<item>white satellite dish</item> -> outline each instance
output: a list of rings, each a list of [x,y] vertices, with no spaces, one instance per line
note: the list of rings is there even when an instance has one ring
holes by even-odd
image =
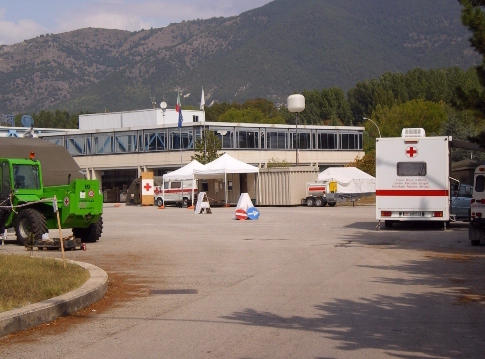
[[[163,100],[160,104],[160,106],[162,109],[166,109],[167,107],[167,103],[164,101]]]

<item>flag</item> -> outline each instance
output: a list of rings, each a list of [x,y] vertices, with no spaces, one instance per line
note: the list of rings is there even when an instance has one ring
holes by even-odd
[[[202,92],[201,99],[200,110],[202,110],[203,112],[205,103],[204,93],[203,86],[202,88]]]
[[[180,97],[180,93],[178,93],[177,101],[176,110],[179,114],[178,121],[178,128],[180,129],[182,126],[183,119],[181,106]]]

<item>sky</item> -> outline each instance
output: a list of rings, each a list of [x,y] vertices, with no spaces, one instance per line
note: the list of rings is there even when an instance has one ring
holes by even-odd
[[[184,20],[207,19],[213,17],[238,15],[243,12],[260,7],[272,1],[270,0],[78,0],[74,1],[70,0],[0,0],[0,45],[10,45],[45,34],[56,34],[89,27],[115,29],[134,31],[144,29],[165,27],[171,23],[178,23]]]

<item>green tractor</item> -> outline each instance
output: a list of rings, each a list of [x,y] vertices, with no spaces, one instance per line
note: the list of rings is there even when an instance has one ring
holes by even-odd
[[[35,159],[33,152],[30,159],[8,158],[0,158],[0,234],[7,228],[15,228],[17,242],[22,245],[26,245],[29,240],[40,241],[43,235],[51,229],[61,228],[72,228],[73,236],[80,239],[84,242],[95,242],[101,237],[103,226],[102,218],[103,204],[103,197],[99,187],[99,181],[76,178],[71,181],[70,174],[65,184],[44,187],[41,162]]]

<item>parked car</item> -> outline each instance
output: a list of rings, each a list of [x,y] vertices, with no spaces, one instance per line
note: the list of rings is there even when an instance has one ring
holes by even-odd
[[[473,186],[465,184],[454,185],[451,195],[451,209],[450,218],[454,218],[455,221],[470,221],[470,211],[471,201],[473,194]]]

